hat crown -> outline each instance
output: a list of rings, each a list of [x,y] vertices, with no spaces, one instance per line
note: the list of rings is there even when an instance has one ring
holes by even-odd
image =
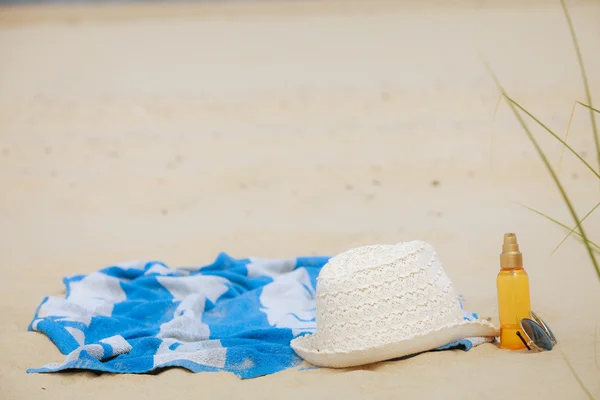
[[[396,270],[395,272],[399,274],[412,272],[412,270],[423,267],[415,263],[406,262],[400,263],[396,262],[402,259],[409,260],[416,257],[421,252],[428,249],[433,251],[432,246],[422,241],[412,241],[400,243],[396,245],[380,245],[382,244],[364,246],[351,249],[332,258],[329,261],[322,269],[319,276],[319,281],[330,281],[334,283],[340,279],[348,278],[352,279],[356,273],[362,272],[366,270],[373,270],[386,265],[395,263]]]
[[[370,245],[349,250],[334,257],[323,267],[319,276],[316,290],[317,328],[316,336],[322,345],[331,349],[362,348],[405,340],[424,332],[464,320],[462,310],[449,278],[444,271],[433,247],[424,241],[413,241],[390,245]]]

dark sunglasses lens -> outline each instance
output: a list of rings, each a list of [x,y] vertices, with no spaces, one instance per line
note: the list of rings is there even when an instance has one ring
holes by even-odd
[[[532,315],[538,324],[542,325],[548,332],[550,334],[551,338],[554,342],[555,343],[557,342],[556,338],[553,333],[552,331],[546,323],[538,316],[535,313],[531,312]]]
[[[524,319],[520,322],[524,331],[531,340],[540,348],[544,350],[552,350],[553,346],[553,343],[545,332],[543,328],[534,321],[530,319]]]

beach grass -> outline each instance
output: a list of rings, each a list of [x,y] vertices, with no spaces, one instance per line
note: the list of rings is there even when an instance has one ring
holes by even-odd
[[[562,198],[570,213],[575,224],[574,228],[567,228],[572,232],[578,229],[597,276],[600,282],[600,267],[593,247],[598,248],[588,237],[583,225],[583,219],[579,218],[574,206],[568,195],[555,170],[550,163],[546,154],[539,144],[519,111],[520,110],[526,114],[550,133],[554,137],[575,154],[593,173],[600,181],[600,175],[575,151],[569,146],[544,124],[508,95],[490,67],[488,68],[502,96],[507,100],[510,107],[524,131],[529,138],[552,178],[556,187],[560,193]],[[548,216],[540,211],[527,207],[537,213],[542,215],[562,227],[566,227],[566,224],[558,223],[555,219]],[[590,215],[596,208],[597,206],[587,213],[586,217]]]
[[[546,125],[510,96],[504,88],[488,63],[484,61],[486,67],[501,94],[499,101],[504,98],[507,102],[525,133],[528,137],[549,173],[567,208],[574,222],[574,226],[570,227],[540,211],[528,206],[523,206],[542,216],[569,232],[554,250],[553,254],[573,233],[582,242],[600,282],[600,270],[597,257],[600,253],[600,246],[589,239],[583,224],[586,219],[600,207],[600,202],[597,204],[580,219],[576,210],[557,173],[550,163],[546,154],[537,141],[528,126],[522,114],[524,114],[540,126],[563,146],[561,150],[558,167],[560,166],[565,149],[569,150],[596,178],[600,184],[600,173],[567,143],[569,130],[575,110],[577,105],[585,107],[589,112],[592,129],[592,135],[595,146],[597,162],[600,170],[600,141],[595,114],[600,112],[597,108],[593,107],[591,92],[579,43],[565,0],[560,0],[562,8],[569,30],[575,50],[585,93],[586,102],[578,101],[574,102],[569,122],[564,139],[562,139]],[[564,353],[563,358],[581,388],[590,399],[594,399],[594,397],[581,379]],[[598,364],[596,350],[597,326],[594,333],[594,361],[598,368]],[[494,111],[495,116],[499,102]]]
[[[600,169],[600,140],[595,119],[595,114],[592,107],[592,98],[584,62],[575,30],[568,9],[567,5],[565,0],[560,0],[561,4],[569,29],[577,57],[586,97],[586,101],[590,108],[589,110],[592,128],[594,141],[596,148],[598,163]]]
[[[590,399],[594,400],[595,398],[591,393],[587,387],[585,385],[564,353],[561,350],[562,356],[569,369],[578,383],[579,385],[588,397]]]
[[[567,236],[558,244],[557,249],[573,232],[579,236],[594,268],[600,282],[600,267],[596,256],[600,249],[599,245],[590,240],[582,223],[600,206],[600,202],[590,209],[583,218],[579,218],[578,214],[556,171],[552,166],[546,154],[539,144],[523,117],[522,112],[540,126],[563,146],[562,151],[569,150],[600,182],[600,173],[593,167],[576,151],[567,143],[568,129],[564,140],[545,124],[509,95],[504,88],[489,64],[484,60],[485,65],[500,92],[500,101],[503,97],[507,102],[525,133],[528,137],[549,173],[567,208],[574,222],[574,226],[570,227],[540,211],[528,206],[526,208],[546,218],[564,229],[568,230]],[[579,45],[565,0],[560,0],[563,10],[575,48],[587,100],[587,104],[580,101],[575,101],[574,106],[579,105],[589,109],[592,128],[592,134],[596,148],[598,163],[600,167],[600,141],[596,124],[595,115],[599,110],[593,107],[589,85]],[[498,105],[496,103],[495,115]]]

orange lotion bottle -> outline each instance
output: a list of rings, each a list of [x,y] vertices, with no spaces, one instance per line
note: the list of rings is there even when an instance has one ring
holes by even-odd
[[[526,348],[518,336],[517,331],[524,335],[519,322],[524,318],[530,318],[530,298],[529,279],[527,274],[523,267],[522,254],[520,251],[515,233],[505,233],[504,240],[500,257],[501,269],[497,276],[498,307],[499,311],[500,328],[501,332],[500,337],[500,347],[504,349],[519,350]]]

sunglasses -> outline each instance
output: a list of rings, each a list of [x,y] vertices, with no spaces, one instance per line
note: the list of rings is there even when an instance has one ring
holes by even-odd
[[[524,338],[520,331],[516,333],[517,335],[529,350],[534,349],[538,351],[550,351],[558,343],[552,331],[541,318],[540,318],[531,310],[531,318],[526,318],[522,319],[520,324],[525,336]]]

